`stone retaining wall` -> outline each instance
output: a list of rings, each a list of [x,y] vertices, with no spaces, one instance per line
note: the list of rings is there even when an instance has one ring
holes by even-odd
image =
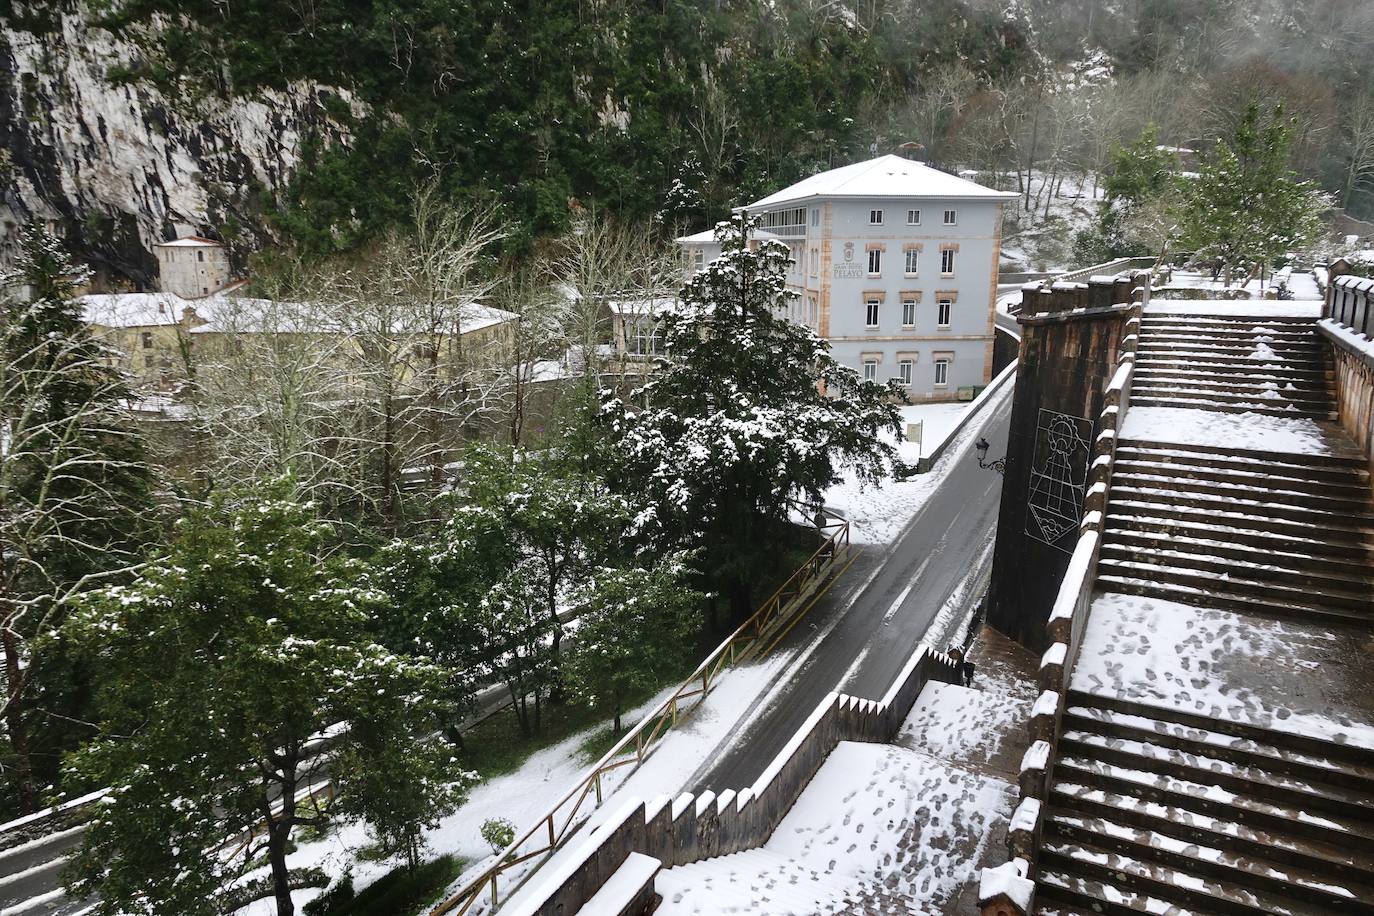
[[[922,644],[889,688],[887,695],[876,701],[833,693],[823,700],[753,786],[735,791],[685,793],[672,800],[665,796],[649,801],[631,800],[591,834],[572,858],[549,874],[536,876],[537,886],[514,913],[544,916],[568,916],[578,911],[635,851],[656,858],[667,868],[763,846],[840,741],[887,742],[895,736],[925,684],[931,680],[957,683],[958,666],[951,658]]]

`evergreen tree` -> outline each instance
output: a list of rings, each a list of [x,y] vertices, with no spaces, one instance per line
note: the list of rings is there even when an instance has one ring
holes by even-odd
[[[719,230],[724,254],[693,277],[680,293],[680,306],[666,316],[666,352],[651,379],[625,399],[607,393],[601,416],[612,440],[619,485],[647,507],[636,520],[642,529],[655,531],[664,542],[701,549],[702,568],[721,583],[737,615],[750,609],[750,584],[782,538],[790,506],[796,498],[816,499],[839,478],[839,465],[848,464],[866,481],[879,481],[892,467],[896,447],[882,434],[898,432],[900,387],[864,381],[833,358],[825,341],[784,316],[791,293],[786,288],[787,247],[769,240],[752,249],[745,240],[753,225],[741,218]]]
[[[329,815],[369,819],[387,848],[416,859],[420,829],[453,808],[474,776],[456,770],[442,742],[432,737],[438,719],[439,671],[420,660],[404,660],[371,640],[368,619],[385,608],[381,594],[356,584],[353,563],[323,556],[330,532],[282,481],[261,497],[222,497],[181,520],[168,556],[150,564],[134,583],[89,593],[67,623],[66,635],[100,664],[101,735],[72,758],[73,773],[92,785],[110,786],[110,795],[90,823],[67,883],[76,898],[100,894],[99,913],[217,914],[224,890],[265,851],[279,916],[293,913],[286,857],[292,832],[298,825],[324,826]],[[322,813],[309,803],[308,790],[328,777],[340,794],[334,808]],[[243,855],[230,859],[225,851],[244,837],[253,837]]]
[[[1185,181],[1179,217],[1178,245],[1193,251],[1198,259],[1213,259],[1228,285],[1243,272],[1253,276],[1262,266],[1295,249],[1311,244],[1318,238],[1329,202],[1312,182],[1298,181],[1287,165],[1291,128],[1279,106],[1263,124],[1258,104],[1250,104],[1231,138],[1218,143],[1196,179]]]
[[[614,717],[613,729],[618,735],[625,701],[637,691],[656,688],[687,660],[700,625],[699,609],[703,596],[687,583],[694,574],[682,554],[671,554],[647,568],[600,569],[580,588],[577,603],[581,608],[576,636],[568,659],[568,678],[574,694],[594,707],[609,710]]]
[[[94,578],[125,568],[131,561],[139,525],[134,522],[147,507],[149,484],[140,439],[131,429],[125,406],[129,393],[118,370],[108,365],[105,352],[89,334],[74,295],[83,275],[48,231],[36,222],[22,230],[16,271],[0,278],[0,469],[0,640],[4,657],[4,695],[0,702],[9,748],[9,771],[19,811],[33,811],[39,801],[32,755],[31,693],[44,686],[59,705],[67,688],[45,677],[45,660],[37,650],[36,638],[55,629],[66,598]]]

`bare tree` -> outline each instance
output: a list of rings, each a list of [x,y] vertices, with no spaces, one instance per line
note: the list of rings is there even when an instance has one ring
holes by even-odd
[[[1347,144],[1345,179],[1341,196],[1341,207],[1348,208],[1352,195],[1374,180],[1374,93],[1366,91],[1360,93],[1349,107],[1342,122]]]
[[[329,319],[348,343],[341,352],[349,384],[349,396],[359,404],[383,520],[394,529],[400,522],[402,475],[409,469],[429,469],[430,480],[440,484],[445,467],[472,421],[500,411],[501,374],[495,370],[505,357],[510,329],[498,329],[515,318],[481,302],[494,288],[486,252],[502,235],[490,211],[447,207],[430,187],[417,194],[413,229],[389,233],[371,252],[327,277],[323,294]],[[486,342],[481,352],[469,352],[479,331]]]
[[[35,810],[39,801],[31,755],[28,693],[41,666],[36,647],[53,630],[69,598],[96,580],[129,571],[135,563],[134,519],[143,509],[147,480],[140,438],[133,432],[126,409],[129,391],[124,379],[86,329],[72,296],[81,278],[55,239],[36,223],[23,231],[17,273],[0,278],[0,467],[0,646],[4,663],[0,712],[15,768],[11,777],[21,812]]]
[[[602,370],[605,362],[600,348],[610,342],[608,302],[612,300],[646,301],[675,294],[682,281],[682,265],[675,250],[660,239],[652,227],[620,221],[592,211],[583,213],[552,264],[553,274],[575,306],[570,315],[569,338],[577,353],[573,358],[593,381]]]

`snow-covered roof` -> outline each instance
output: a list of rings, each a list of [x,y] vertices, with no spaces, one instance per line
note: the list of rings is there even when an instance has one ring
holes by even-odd
[[[339,329],[318,310],[299,303],[274,303],[268,300],[226,294],[228,290],[191,300],[169,293],[92,294],[80,297],[84,320],[89,324],[112,328],[129,328],[178,324],[187,308],[194,312],[192,334],[223,333],[230,330],[249,333],[265,330],[294,333],[337,333]],[[473,302],[464,308],[461,320],[462,332],[469,333],[517,319],[516,313]]]
[[[165,242],[156,243],[154,247],[222,247],[222,243],[209,239],[197,236],[188,236]]]
[[[620,315],[643,316],[655,316],[663,314],[676,308],[679,300],[675,297],[655,297],[651,298],[626,300],[610,300],[607,304],[612,313]]]
[[[753,203],[748,209],[772,208],[776,205],[818,198],[836,197],[857,198],[921,198],[998,200],[1016,198],[1016,193],[998,191],[920,163],[894,155],[886,155],[876,158],[820,173],[788,187]]]
[[[680,244],[712,244],[717,243],[715,229],[702,230],[704,231],[676,238],[676,242]],[[781,240],[780,236],[762,229],[755,229],[749,237],[756,240]]]
[[[87,324],[113,328],[123,328],[170,325],[180,322],[183,310],[191,302],[171,293],[125,293],[121,294],[89,294],[80,298],[84,319]]]

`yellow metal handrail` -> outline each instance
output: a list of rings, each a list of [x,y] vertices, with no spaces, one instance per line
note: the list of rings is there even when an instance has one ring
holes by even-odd
[[[430,916],[465,916],[488,892],[493,909],[502,901],[498,881],[507,871],[534,858],[556,851],[576,826],[589,798],[595,796],[595,803],[584,809],[589,812],[603,801],[602,775],[625,766],[639,766],[653,749],[656,741],[678,722],[680,716],[704,700],[722,670],[752,652],[772,625],[787,616],[850,550],[849,522],[821,510],[819,529],[829,533],[824,543],[742,624],[720,644],[668,698],[629,731],[587,772],[585,776],[535,823],[497,855],[494,863],[431,911]]]

